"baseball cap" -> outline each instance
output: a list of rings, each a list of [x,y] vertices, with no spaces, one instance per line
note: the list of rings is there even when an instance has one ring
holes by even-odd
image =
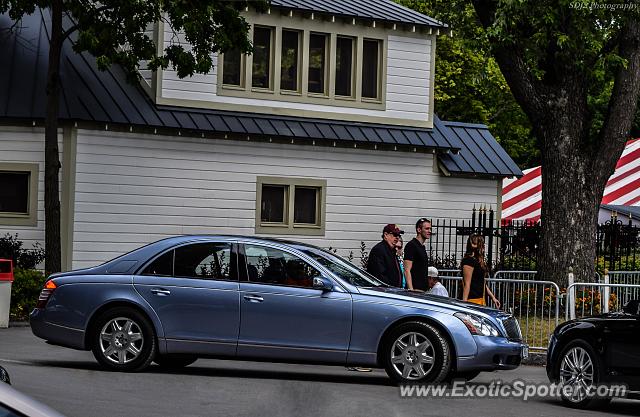
[[[404,234],[404,230],[403,232],[396,224],[387,224],[383,229],[383,233],[389,233],[395,235],[400,235]]]
[[[431,266],[427,268],[429,269],[428,270],[427,275],[429,277],[438,277],[439,273],[436,267]]]

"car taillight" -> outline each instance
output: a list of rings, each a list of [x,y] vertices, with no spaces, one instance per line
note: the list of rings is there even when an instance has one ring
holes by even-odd
[[[50,297],[54,291],[57,287],[53,280],[48,280],[45,284],[43,289],[42,289],[37,302],[36,307],[38,309],[44,309]]]

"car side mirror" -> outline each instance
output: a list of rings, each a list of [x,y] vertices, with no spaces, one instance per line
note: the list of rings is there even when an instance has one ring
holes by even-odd
[[[332,291],[333,289],[333,284],[331,280],[325,277],[314,277],[313,280],[313,288],[316,289],[321,290],[324,292]]]
[[[640,300],[636,299],[635,300],[631,300],[624,305],[623,307],[623,311],[628,314],[636,315],[640,314],[639,308],[640,310]]]

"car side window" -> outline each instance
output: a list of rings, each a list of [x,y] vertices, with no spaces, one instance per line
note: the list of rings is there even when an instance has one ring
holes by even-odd
[[[174,250],[170,250],[157,258],[150,264],[146,267],[142,273],[142,275],[153,276],[173,276],[174,254]]]
[[[313,278],[320,275],[319,271],[298,257],[278,249],[268,247],[253,245],[245,245],[245,254],[247,269],[248,281],[253,282],[309,288],[313,288]]]
[[[231,244],[222,242],[207,242],[187,245],[175,249],[174,266],[174,276],[179,277],[212,280],[231,280],[233,275],[231,256]]]

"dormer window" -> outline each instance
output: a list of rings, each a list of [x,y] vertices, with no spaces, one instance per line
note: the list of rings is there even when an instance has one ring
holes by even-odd
[[[224,53],[223,64],[223,85],[241,87],[245,84],[243,82],[244,66],[244,60],[242,55],[238,49],[230,50]]]
[[[286,102],[285,108],[293,108],[292,103],[358,108],[369,110],[386,110],[386,56],[387,40],[383,31],[378,38],[376,31],[370,30],[364,31],[356,25],[330,25],[325,22],[312,19],[302,20],[270,16],[259,16],[252,26],[253,51],[250,55],[239,55],[233,50],[219,56],[216,95],[245,99],[265,99],[264,105],[273,106],[273,102]],[[229,105],[242,105],[242,100],[228,100]]]
[[[308,86],[309,93],[313,93],[325,95],[327,94],[326,88],[327,70],[327,54],[328,48],[327,46],[329,37],[327,34],[311,33],[309,43],[309,63]]]
[[[336,58],[335,81],[335,96],[351,97],[353,96],[354,62],[355,38],[338,36],[336,43]]]
[[[363,99],[367,99],[380,100],[380,81],[381,65],[380,42],[379,40],[365,39],[363,41],[363,46],[362,85],[362,95]]]
[[[252,88],[268,89],[272,89],[271,77],[272,57],[271,53],[272,49],[273,30],[272,28],[256,26],[254,29],[253,43],[254,49],[253,55],[252,78]]]
[[[280,86],[281,90],[288,91],[297,92],[299,91],[300,61],[301,32],[292,30],[282,29],[282,36],[281,61],[281,79]]]

